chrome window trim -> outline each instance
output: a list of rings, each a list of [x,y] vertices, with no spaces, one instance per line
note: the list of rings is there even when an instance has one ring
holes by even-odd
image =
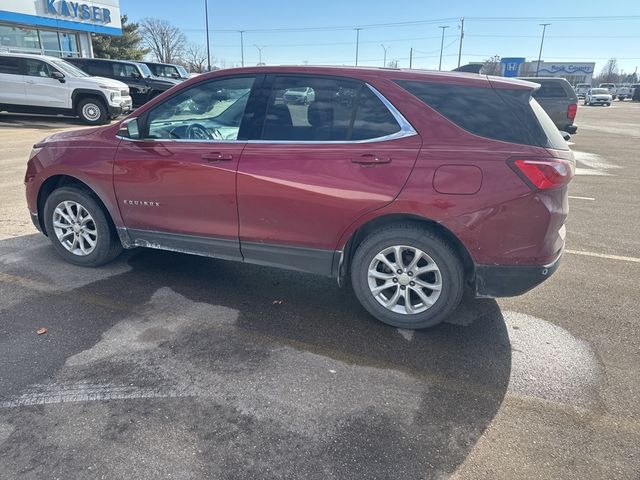
[[[148,142],[199,143],[218,144],[222,143],[271,144],[300,145],[339,144],[362,144],[389,141],[418,135],[416,131],[408,121],[397,109],[393,104],[376,89],[371,84],[364,83],[376,96],[393,116],[400,126],[400,131],[385,136],[359,140],[332,140],[328,141],[314,140],[225,140],[212,139],[210,140],[188,139],[133,139],[116,135],[116,137],[122,140],[138,142],[143,141]],[[121,127],[125,125],[124,121]]]

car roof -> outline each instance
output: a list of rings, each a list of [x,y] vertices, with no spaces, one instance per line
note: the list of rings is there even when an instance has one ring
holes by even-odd
[[[78,57],[74,57],[73,60],[93,61],[97,62],[112,63],[123,63],[127,64],[136,65],[143,62],[138,62],[126,60],[111,59],[89,58],[84,57],[80,58]]]
[[[216,78],[222,76],[242,74],[289,74],[334,76],[354,78],[363,80],[383,78],[394,80],[420,81],[438,83],[449,83],[461,85],[489,87],[489,82],[493,88],[510,88],[533,89],[539,85],[517,79],[487,76],[472,73],[408,69],[398,69],[375,67],[336,66],[308,66],[261,66],[224,69],[206,73],[197,78],[206,77]]]
[[[519,77],[520,79],[536,83],[569,83],[566,79],[557,77]]]
[[[45,60],[67,60],[68,58],[55,57],[51,56],[36,54],[18,53],[4,52],[0,52],[0,56],[9,57],[25,58]]]

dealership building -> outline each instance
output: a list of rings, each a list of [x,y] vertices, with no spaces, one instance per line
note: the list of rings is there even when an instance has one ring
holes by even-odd
[[[593,77],[595,66],[595,62],[545,62],[529,61],[528,63],[524,57],[510,57],[501,59],[503,77],[532,77],[534,76],[564,78],[574,85],[578,83],[591,83]]]
[[[49,0],[0,0],[0,52],[35,53],[61,57],[93,57],[91,36],[96,34],[105,35],[122,35],[119,0],[83,1]]]

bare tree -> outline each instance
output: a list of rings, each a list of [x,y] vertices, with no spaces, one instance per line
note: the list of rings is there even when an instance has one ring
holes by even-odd
[[[182,58],[183,62],[189,71],[193,73],[204,73],[207,69],[207,53],[204,47],[201,45],[190,43],[185,47]]]
[[[487,75],[493,75],[498,76],[502,75],[502,70],[501,59],[499,55],[495,55],[484,61],[483,66],[480,73]]]
[[[150,49],[157,61],[167,63],[174,63],[178,61],[184,51],[186,44],[186,36],[179,28],[172,25],[166,20],[151,18],[144,18],[140,25],[140,32],[144,40],[145,45]]]
[[[616,83],[620,80],[619,70],[616,58],[610,58],[607,62],[599,75],[600,83]]]
[[[392,68],[397,69],[399,64],[398,60],[396,59],[389,61],[386,66],[389,68]]]

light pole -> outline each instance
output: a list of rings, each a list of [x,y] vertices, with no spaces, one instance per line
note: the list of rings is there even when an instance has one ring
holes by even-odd
[[[258,49],[259,55],[259,65],[262,65],[262,51],[265,46],[260,46],[256,44],[253,45]]]
[[[543,30],[542,34],[540,47],[538,60],[536,68],[536,75],[534,76],[538,77],[539,67],[540,61],[541,63],[541,58],[543,47],[544,40],[546,29],[547,26],[552,25],[549,23],[543,23],[545,24],[540,24],[540,26],[543,26]]]
[[[461,18],[461,23],[460,30],[461,28],[460,35],[459,46],[458,63],[458,67],[460,67],[461,60],[462,48],[464,36],[464,18]]]
[[[241,51],[241,66],[244,67],[244,50],[243,35],[245,31],[244,30],[240,30],[239,33],[240,33]]]
[[[444,41],[445,32],[446,28],[449,28],[449,26],[441,26],[437,27],[442,29],[441,49],[440,50],[440,52],[439,71],[441,70],[442,62],[443,51]]]
[[[209,29],[208,6],[208,0],[205,0],[205,14],[206,32],[207,54],[207,71],[211,71],[211,59],[210,52]]]
[[[380,44],[380,45],[383,49],[384,50],[384,54],[383,67],[386,67],[387,49],[388,48],[383,45],[384,44]]]
[[[358,64],[359,44],[359,33],[362,28],[355,28],[356,32],[356,43],[355,62],[355,66],[359,65]]]

